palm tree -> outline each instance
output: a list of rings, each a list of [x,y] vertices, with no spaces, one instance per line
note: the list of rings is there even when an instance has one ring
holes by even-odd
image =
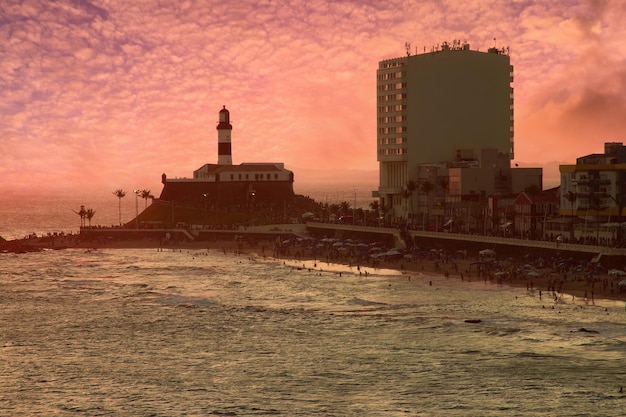
[[[600,214],[600,210],[602,209],[601,205],[602,199],[595,193],[590,196],[590,205],[589,209],[594,209],[596,213],[596,241],[598,240],[599,236]]]
[[[122,224],[121,205],[121,199],[126,196],[126,192],[121,189],[119,189],[113,192],[113,193],[117,198],[118,196],[119,204],[119,219],[120,227]]]
[[[95,210],[91,208],[90,208],[85,211],[85,218],[88,220],[89,224],[89,229],[91,229],[91,220],[94,216],[95,214]]]
[[[410,206],[411,222],[413,222],[413,216],[414,212],[413,205],[413,201],[412,196],[414,192],[418,189],[418,183],[412,180],[408,180],[406,184],[406,190],[409,194],[410,202]]]
[[[429,181],[424,181],[421,185],[421,190],[425,195],[426,193],[427,213],[427,221],[429,221],[429,215],[430,215],[429,211],[430,207],[429,200],[429,193],[433,191],[434,187],[433,183]]]
[[[339,205],[335,203],[330,203],[332,204],[328,205],[329,221],[330,221],[331,214],[332,215],[334,215],[335,219],[333,222],[335,221],[340,211],[340,207]]]
[[[573,222],[574,216],[574,203],[576,202],[577,198],[577,193],[576,193],[572,191],[568,191],[564,196],[564,197],[571,205],[571,220],[570,235],[570,239],[574,237],[574,226]]]
[[[369,203],[369,206],[372,210],[373,211],[376,218],[377,220],[378,218],[378,224],[380,228],[380,204],[379,200],[373,200],[373,201]]]
[[[442,177],[437,180],[437,185],[440,187],[442,196],[440,201],[439,202],[440,206],[444,213],[442,221],[445,221],[446,205],[446,198],[448,194],[449,189],[449,185],[448,178],[446,177]]]
[[[615,197],[611,196],[610,197],[616,204],[618,208],[618,221],[617,234],[616,238],[619,243],[621,240],[621,232],[622,214],[624,207],[626,204],[626,196],[620,193],[618,193],[614,196]]]
[[[81,228],[84,227],[86,212],[84,204],[83,206],[82,204],[79,211],[74,211],[75,213],[79,215],[81,219],[81,223],[80,226]]]
[[[407,206],[408,206],[407,202],[411,199],[412,193],[406,188],[404,188],[401,193],[401,196],[404,200],[405,198],[405,211],[407,210]]]
[[[155,196],[151,195],[150,190],[144,189],[145,190],[141,190],[140,193],[141,198],[146,200],[145,203],[145,209],[147,209],[147,203],[148,199],[154,199],[154,197]],[[206,203],[206,198],[205,201]]]
[[[356,224],[356,220],[359,219],[361,219],[358,221],[362,221],[362,223],[364,226],[366,222],[366,218],[365,211],[362,207],[360,207],[353,210],[354,216],[354,221]]]
[[[391,206],[383,204],[384,205],[380,205],[380,209],[383,219],[386,220],[387,215],[391,209]]]
[[[344,201],[339,204],[342,215],[344,216],[348,215],[350,208],[350,203],[346,201]]]

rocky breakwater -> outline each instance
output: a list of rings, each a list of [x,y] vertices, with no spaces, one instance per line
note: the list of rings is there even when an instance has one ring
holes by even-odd
[[[1,237],[0,238],[0,253],[18,253],[37,252],[42,250],[42,248],[37,246],[32,245],[26,240],[22,239],[16,240],[12,240],[8,241]]]

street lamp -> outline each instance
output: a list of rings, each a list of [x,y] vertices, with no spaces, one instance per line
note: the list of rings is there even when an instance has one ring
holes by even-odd
[[[208,197],[207,193],[203,193],[204,201],[204,224],[206,228],[207,218],[207,197]]]
[[[135,219],[136,229],[138,229],[138,198],[140,191],[141,190],[133,190],[134,193],[136,197],[136,215]]]

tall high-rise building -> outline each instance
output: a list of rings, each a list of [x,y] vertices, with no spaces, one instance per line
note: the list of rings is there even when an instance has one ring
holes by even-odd
[[[470,50],[469,44],[455,41],[451,44],[445,43],[429,52],[380,61],[377,72],[377,159],[379,163],[379,183],[378,194],[383,204],[389,207],[399,207],[402,203],[402,191],[409,180],[417,181],[419,164],[461,160],[462,149],[495,149],[512,160],[514,155],[513,128],[513,70],[507,50],[491,48],[486,52]]]

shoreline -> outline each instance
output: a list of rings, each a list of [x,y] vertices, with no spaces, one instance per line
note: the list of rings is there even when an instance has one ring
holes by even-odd
[[[424,259],[371,260],[359,262],[354,258],[332,253],[332,248],[321,252],[315,257],[294,247],[295,254],[288,250],[283,254],[274,253],[273,242],[261,241],[253,245],[248,242],[233,240],[215,240],[199,242],[170,242],[164,245],[160,241],[144,239],[138,240],[120,240],[103,242],[88,242],[72,237],[39,238],[34,240],[20,241],[22,246],[26,245],[36,250],[83,249],[87,250],[110,249],[206,250],[216,250],[245,255],[253,255],[259,258],[273,258],[277,261],[292,262],[294,267],[300,262],[332,263],[345,266],[347,272],[355,268],[396,271],[392,276],[420,279],[422,277],[435,276],[462,282],[482,282],[492,285],[526,289],[526,293],[537,295],[548,302],[560,303],[564,301],[568,303],[581,302],[592,306],[601,301],[626,302],[626,292],[620,292],[617,284],[624,277],[617,277],[606,274],[596,275],[591,281],[583,273],[561,272],[557,273],[549,268],[531,268],[532,276],[518,275],[511,265],[511,273],[495,272],[485,268],[473,257],[458,258],[453,260],[432,258]]]
[[[516,281],[500,281],[475,277],[468,278],[459,274],[454,275],[432,268],[425,268],[420,271],[416,269],[402,269],[392,263],[387,263],[374,267],[368,265],[360,266],[337,262],[328,262],[324,260],[284,258],[270,258],[274,261],[283,262],[285,266],[300,269],[308,269],[312,272],[334,273],[340,277],[342,273],[357,275],[381,277],[406,281],[428,282],[432,285],[436,284],[434,280],[447,282],[451,285],[471,285],[475,290],[485,285],[496,291],[503,288],[524,290],[523,295],[538,297],[540,301],[543,300],[546,305],[562,306],[569,305],[596,307],[616,306],[621,307],[621,303],[626,301],[626,294],[622,293],[612,294],[604,292],[596,292],[593,299],[590,295],[585,299],[583,289],[572,287],[573,291],[549,291],[541,287],[547,284],[547,279],[535,279],[533,289],[522,280]],[[328,269],[319,266],[320,263],[332,266]],[[311,268],[310,262],[315,263]]]

